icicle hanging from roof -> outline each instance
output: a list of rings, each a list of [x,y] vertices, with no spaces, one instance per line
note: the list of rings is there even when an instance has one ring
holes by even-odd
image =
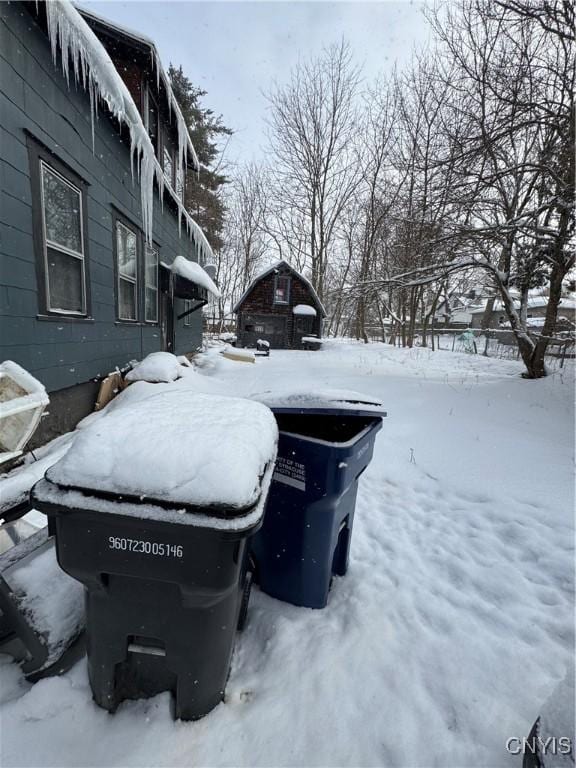
[[[154,148],[130,93],[101,42],[69,0],[52,0],[45,3],[49,39],[55,64],[59,45],[62,70],[69,85],[69,60],[72,60],[75,80],[88,90],[90,99],[92,138],[94,147],[94,124],[98,99],[102,99],[119,122],[127,126],[130,134],[131,167],[136,156],[141,195],[143,228],[148,242],[152,242],[154,177],[158,184],[161,201],[167,185],[177,204],[179,223],[183,217],[187,223],[188,234],[197,247],[199,260],[203,261],[212,255],[212,250],[202,230],[190,216],[170,185],[165,182],[163,171],[155,155]],[[183,117],[163,70],[154,46],[152,50],[158,82],[161,76],[167,91],[171,111],[176,114],[178,137],[178,168],[183,172],[188,155],[196,167],[200,167]]]

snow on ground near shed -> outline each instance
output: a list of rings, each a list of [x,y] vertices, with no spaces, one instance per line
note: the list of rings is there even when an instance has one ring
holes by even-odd
[[[520,380],[521,364],[462,354],[395,349],[388,346],[325,342],[322,352],[276,351],[248,366],[225,359],[215,350],[200,360],[202,367],[171,384],[134,384],[117,399],[145,397],[156,389],[208,386],[239,395],[283,388],[292,380],[298,388],[359,390],[383,402],[388,415],[376,439],[375,456],[360,483],[348,576],[335,579],[328,607],[321,611],[291,607],[254,590],[247,629],[238,639],[225,702],[198,723],[171,722],[168,695],[122,705],[112,717],[92,703],[84,660],[65,676],[27,686],[8,661],[0,669],[3,765],[82,766],[450,766],[520,766],[521,758],[506,753],[506,739],[525,736],[556,684],[563,679],[573,648],[573,379],[570,371],[536,382]]]

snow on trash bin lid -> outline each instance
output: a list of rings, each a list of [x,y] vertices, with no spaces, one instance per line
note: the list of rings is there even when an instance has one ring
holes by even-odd
[[[78,433],[68,453],[47,471],[46,478],[59,486],[103,494],[115,494],[139,500],[197,507],[222,507],[240,510],[252,507],[261,496],[261,481],[267,467],[275,459],[278,431],[274,417],[268,408],[259,403],[237,398],[201,394],[179,390],[172,392],[162,392],[106,413]]]
[[[253,394],[250,398],[266,405],[275,413],[304,413],[331,414],[344,411],[353,416],[378,416],[383,417],[387,415],[383,408],[383,403],[376,398],[351,390],[326,388],[328,389],[293,389],[269,391]]]

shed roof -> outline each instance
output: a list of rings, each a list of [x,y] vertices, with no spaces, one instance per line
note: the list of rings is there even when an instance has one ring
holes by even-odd
[[[306,285],[310,292],[312,299],[320,311],[322,317],[326,317],[326,311],[315,290],[310,281],[306,278],[287,262],[284,260],[279,260],[268,267],[256,276],[248,286],[238,301],[234,306],[232,311],[236,313],[247,297],[252,291],[258,283],[271,274],[277,271],[282,267],[287,268],[291,273],[297,277]]]

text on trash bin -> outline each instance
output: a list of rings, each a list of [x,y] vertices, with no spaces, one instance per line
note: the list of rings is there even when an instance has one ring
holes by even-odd
[[[111,549],[157,556],[164,557],[173,557],[179,559],[183,557],[183,546],[179,545],[139,540],[129,538],[109,536],[108,541],[108,547]]]

